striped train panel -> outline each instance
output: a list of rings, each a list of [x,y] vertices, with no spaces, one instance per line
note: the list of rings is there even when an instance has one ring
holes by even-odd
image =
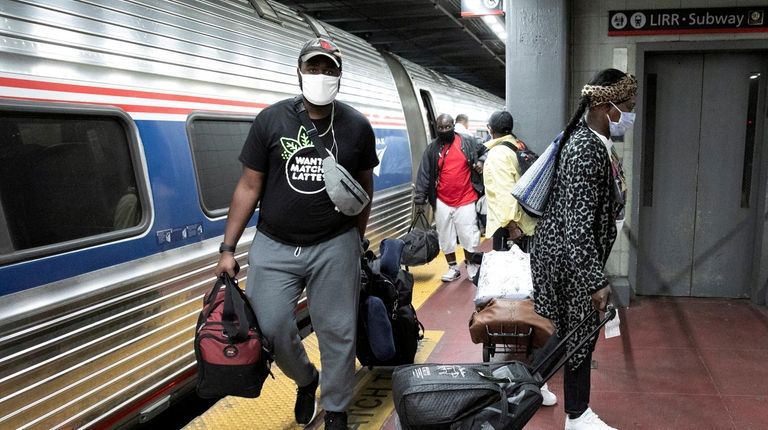
[[[28,287],[0,298],[0,428],[36,428],[109,427],[138,414],[150,402],[187,387],[194,376],[194,359],[191,344],[203,294],[210,288],[224,218],[209,219],[203,215],[199,204],[183,206],[180,201],[165,202],[153,197],[150,229],[132,238],[0,268],[1,285],[22,285],[30,276],[38,279]],[[168,135],[182,135],[187,115],[199,111],[254,115],[269,104],[298,92],[295,54],[311,32],[296,14],[275,3],[283,25],[254,17],[251,7],[235,2],[194,1],[174,2],[134,1],[86,2],[51,0],[43,4],[22,1],[2,3],[0,97],[7,99],[118,107],[134,118],[146,161],[143,171],[150,190],[184,183],[195,184],[193,175],[164,178],[152,175],[152,165],[180,163],[179,159],[165,158],[159,147],[182,144],[179,150],[190,151],[186,141],[170,141]],[[389,135],[404,134],[405,122],[394,85],[381,58],[372,48],[344,33],[330,29],[344,53],[344,83],[340,97],[368,116],[377,133],[377,149]],[[410,208],[410,181],[376,191],[369,230],[373,242],[405,232],[403,217]],[[155,231],[200,220],[205,226],[204,240],[159,249],[154,240]],[[239,256],[244,278],[247,274],[246,252],[253,230],[240,241]],[[174,208],[197,206],[196,213],[173,213]],[[68,276],[57,264],[71,267],[76,276]],[[186,166],[179,172],[191,172],[191,166]]]
[[[151,213],[144,227],[130,236],[0,265],[0,428],[111,428],[133,419],[156,402],[191,387],[194,380],[193,332],[203,295],[211,286],[225,218],[207,216],[201,209],[185,126],[188,116],[199,111],[251,116],[272,103],[297,93],[296,54],[304,40],[315,36],[300,14],[272,1],[280,22],[260,18],[247,0],[7,0],[0,3],[0,100],[25,101],[38,105],[117,108],[127,113],[140,155],[140,170]],[[344,54],[344,73],[339,98],[363,112],[374,126],[381,165],[376,170],[376,188],[367,235],[376,251],[381,239],[404,234],[411,218],[411,165],[388,157],[399,147],[409,153],[405,119],[391,74],[381,55],[365,42],[339,29],[325,26]],[[157,245],[156,236],[160,230],[199,223],[203,234],[171,244]],[[450,96],[475,103],[472,88],[444,77],[430,87],[422,78],[420,85],[442,95],[451,83]],[[247,277],[247,251],[254,232],[253,221],[238,245],[238,258],[243,270],[240,279]],[[499,101],[487,94],[476,94],[490,107]],[[297,319],[304,321],[307,308],[299,305]],[[443,109],[443,95],[435,97],[439,109]],[[413,64],[409,70],[427,73]]]

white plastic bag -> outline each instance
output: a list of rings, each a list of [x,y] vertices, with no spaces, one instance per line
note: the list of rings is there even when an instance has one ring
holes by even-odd
[[[474,301],[476,306],[483,307],[493,298],[499,298],[515,300],[523,300],[532,295],[533,287],[530,265],[530,256],[522,250],[514,243],[509,251],[493,251],[483,254],[476,296]]]
[[[475,208],[477,213],[483,215],[487,215],[487,202],[486,195],[483,195],[477,200],[475,204]]]

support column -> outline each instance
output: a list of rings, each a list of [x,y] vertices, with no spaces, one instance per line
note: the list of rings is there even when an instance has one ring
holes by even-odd
[[[568,60],[567,37],[567,2],[560,0],[505,0],[507,41],[506,46],[506,106],[515,119],[514,132],[536,152],[541,153],[551,141],[566,125],[567,95],[567,68]]]

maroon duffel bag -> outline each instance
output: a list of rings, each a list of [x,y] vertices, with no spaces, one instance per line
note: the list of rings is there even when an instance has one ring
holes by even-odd
[[[204,306],[197,323],[194,345],[198,371],[197,390],[199,396],[205,398],[218,398],[230,395],[253,398],[259,396],[265,379],[270,373],[271,355],[270,350],[260,330],[254,313],[245,295],[238,285],[236,280],[225,274],[216,281],[213,288],[204,298]]]

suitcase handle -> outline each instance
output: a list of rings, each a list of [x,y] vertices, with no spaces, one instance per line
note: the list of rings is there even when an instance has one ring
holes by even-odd
[[[613,305],[609,304],[606,308],[605,316],[595,329],[594,329],[578,343],[574,350],[568,352],[548,374],[542,378],[542,384],[547,381],[579,350],[585,345],[587,341],[599,332],[601,328],[616,316],[617,310]],[[552,351],[532,370],[531,374],[536,375],[546,363],[548,363],[553,356],[566,346],[568,339],[572,337],[576,332],[580,328],[598,312],[597,309],[593,309],[583,320],[564,337]]]

